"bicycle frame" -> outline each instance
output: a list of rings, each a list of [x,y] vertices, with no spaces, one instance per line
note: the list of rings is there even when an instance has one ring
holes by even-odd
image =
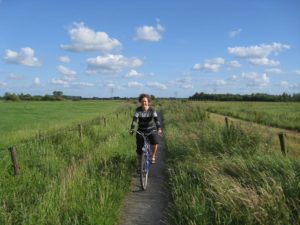
[[[147,185],[148,181],[148,176],[150,168],[150,143],[148,137],[150,135],[154,132],[156,132],[156,130],[154,130],[150,132],[145,134],[145,133],[138,131],[136,131],[137,134],[142,136],[144,140],[144,145],[142,149],[142,153],[140,159],[140,164],[141,168],[140,177],[141,186],[143,190],[146,190]]]

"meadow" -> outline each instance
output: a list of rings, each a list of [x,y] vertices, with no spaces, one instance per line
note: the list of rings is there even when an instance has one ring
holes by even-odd
[[[80,102],[37,102],[1,103],[1,138],[3,144],[7,146],[16,145],[20,174],[14,177],[9,153],[6,148],[0,150],[0,224],[116,224],[124,197],[129,190],[131,178],[135,168],[135,138],[127,134],[135,105],[131,102],[102,101]],[[169,225],[220,224],[300,224],[300,144],[298,136],[294,136],[296,141],[288,145],[287,156],[281,154],[276,130],[258,125],[253,126],[232,121],[226,127],[223,118],[207,112],[212,103],[181,101],[156,102],[157,109],[161,106],[164,119],[164,145],[167,152],[167,160],[168,188],[171,195]],[[262,111],[268,111],[273,105],[260,106]],[[82,137],[78,129],[78,123],[82,124]],[[279,114],[282,107],[278,107]]]
[[[229,116],[266,125],[295,130],[300,131],[300,102],[217,102],[205,101],[201,101],[196,103],[201,105],[201,107],[207,111]]]
[[[30,102],[26,101],[18,102],[8,102],[0,101],[0,149],[6,147],[11,144],[15,144],[19,142],[36,136],[40,133],[59,130],[68,126],[73,126],[83,121],[91,120],[92,118],[109,113],[117,108],[122,103],[115,101],[67,101],[45,102]]]
[[[167,150],[169,184],[172,198],[170,219],[169,224],[177,225],[182,224],[190,225],[195,224],[281,224],[299,224],[300,218],[300,162],[299,157],[291,157],[282,155],[280,151],[275,150],[277,143],[270,142],[265,134],[265,130],[252,127],[243,127],[238,124],[232,123],[227,127],[224,122],[220,123],[213,120],[208,112],[204,110],[202,103],[189,102],[173,103],[169,105],[165,104],[164,110],[165,126],[165,143]],[[299,144],[296,148],[290,151],[300,151]]]
[[[9,152],[0,150],[0,224],[78,224],[115,224],[117,220],[122,201],[129,188],[132,173],[135,168],[135,161],[134,138],[128,134],[133,109],[131,105],[111,102],[105,103],[91,103],[87,102],[73,103],[66,102],[67,106],[57,102],[40,104],[44,109],[38,109],[38,113],[52,111],[51,127],[61,127],[62,123],[70,127],[73,122],[83,122],[82,133],[80,138],[76,123],[75,129],[60,129],[44,138],[36,139],[32,138],[28,141],[17,145],[17,157],[20,169],[20,174],[14,177]],[[69,121],[65,121],[76,109],[78,114],[70,116]],[[54,119],[55,111],[60,119]],[[48,123],[46,115],[42,121]],[[30,116],[36,112],[32,108]],[[45,128],[45,123],[37,126]],[[64,112],[58,112],[62,107]],[[57,110],[51,109],[51,107],[58,108]],[[102,120],[105,115],[106,121]]]

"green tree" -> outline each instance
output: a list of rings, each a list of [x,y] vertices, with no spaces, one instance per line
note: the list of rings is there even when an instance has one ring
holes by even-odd
[[[7,101],[20,101],[20,100],[19,96],[14,93],[12,93],[6,92],[4,95],[4,99]]]
[[[53,96],[55,100],[62,100],[65,98],[63,96],[63,92],[61,91],[53,91]]]
[[[58,97],[62,97],[63,96],[63,92],[61,91],[53,91],[53,96]]]

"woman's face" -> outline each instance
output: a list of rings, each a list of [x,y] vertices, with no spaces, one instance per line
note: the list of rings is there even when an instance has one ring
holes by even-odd
[[[144,97],[145,98],[142,98],[141,102],[140,102],[142,107],[145,108],[146,108],[150,105],[149,104],[148,98]]]

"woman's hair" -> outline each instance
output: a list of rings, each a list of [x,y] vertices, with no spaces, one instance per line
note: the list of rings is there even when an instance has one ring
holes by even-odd
[[[141,102],[143,98],[147,98],[149,103],[150,103],[151,99],[150,95],[143,93],[141,94],[140,94],[138,99],[139,101],[140,102]]]

